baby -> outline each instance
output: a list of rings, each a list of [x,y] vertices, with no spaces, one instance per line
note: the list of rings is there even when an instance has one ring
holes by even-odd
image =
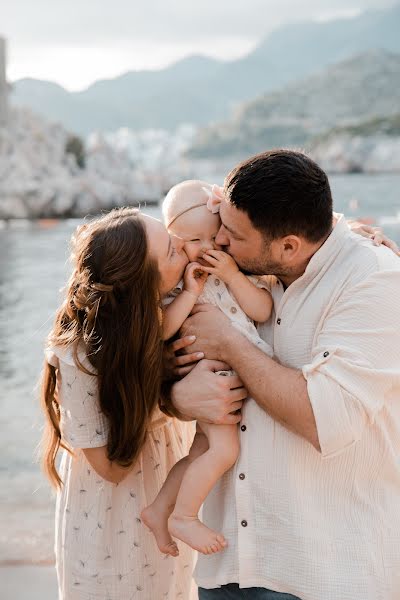
[[[180,183],[170,190],[163,203],[163,213],[168,232],[184,240],[184,249],[190,261],[185,271],[183,279],[164,302],[163,317],[163,336],[165,340],[176,334],[196,303],[208,303],[216,306],[255,344],[267,354],[272,355],[272,350],[258,335],[254,322],[264,322],[270,317],[274,302],[263,279],[243,274],[232,257],[223,251],[215,241],[220,227],[219,206],[223,196],[222,188],[195,180]],[[179,555],[178,548],[171,535],[183,541],[196,550],[205,554],[221,551],[227,543],[222,533],[211,530],[199,520],[198,515],[201,506],[218,479],[235,464],[239,453],[239,437],[237,425],[217,425],[198,422],[195,436],[189,455],[178,462],[171,470],[155,501],[143,510],[142,517],[145,524],[151,529],[162,552],[175,556]],[[220,375],[232,375],[233,371],[220,371]]]

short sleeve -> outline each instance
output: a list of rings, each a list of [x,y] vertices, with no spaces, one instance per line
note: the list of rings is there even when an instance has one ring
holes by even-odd
[[[176,287],[169,291],[167,295],[162,299],[162,306],[163,308],[171,304],[175,299],[181,293],[183,289],[183,280],[181,280],[176,286]]]
[[[75,364],[71,350],[62,348],[48,348],[45,353],[46,359],[50,364],[57,368],[57,389],[60,408],[60,426],[62,438],[71,448],[91,448],[105,446],[108,440],[108,420],[100,409],[98,395],[98,379],[86,356],[78,356],[86,368],[93,372],[93,376],[84,372]]]
[[[248,276],[248,278],[257,288],[266,290],[271,293],[271,278],[268,276],[259,276],[252,275]]]
[[[308,393],[316,422],[322,457],[335,456],[361,439],[365,428],[376,422],[377,415],[384,407],[397,400],[400,387],[400,321],[398,314],[396,298],[400,290],[400,272],[381,272],[373,275],[342,297],[328,314],[314,344],[312,360],[301,369],[307,382]]]

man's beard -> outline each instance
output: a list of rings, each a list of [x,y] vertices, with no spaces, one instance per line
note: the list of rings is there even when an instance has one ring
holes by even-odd
[[[260,258],[237,260],[233,257],[242,271],[247,274],[262,275],[274,275],[277,277],[286,277],[290,275],[290,269],[285,268],[282,264],[271,259],[270,253],[267,249]]]

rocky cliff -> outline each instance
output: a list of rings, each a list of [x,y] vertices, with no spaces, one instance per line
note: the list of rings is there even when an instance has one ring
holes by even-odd
[[[137,171],[126,153],[116,151],[99,135],[93,136],[91,144],[85,151],[84,168],[79,168],[75,155],[69,152],[71,136],[61,125],[51,123],[24,109],[15,109],[10,113],[7,127],[0,127],[0,218],[4,219],[13,217],[22,218],[80,216],[90,213],[96,213],[103,209],[108,209],[116,205],[136,204],[140,201],[153,200],[160,197],[161,191],[157,181],[143,180],[141,173]]]

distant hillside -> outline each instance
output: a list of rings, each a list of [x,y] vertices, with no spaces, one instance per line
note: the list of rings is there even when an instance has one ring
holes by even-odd
[[[28,107],[50,119],[62,122],[68,129],[84,134],[96,129],[111,130],[124,126],[134,129],[159,128],[174,129],[177,125],[187,122],[204,125],[223,119],[240,103],[309,75],[327,66],[361,52],[381,48],[391,52],[400,52],[400,4],[389,9],[368,12],[351,19],[343,19],[322,23],[302,23],[285,26],[270,34],[252,53],[240,60],[223,62],[199,56],[189,57],[163,70],[130,72],[114,79],[97,82],[83,92],[71,93],[53,83],[29,79],[15,82],[12,98],[14,104]]]
[[[314,137],[337,126],[355,125],[359,122],[394,115],[399,112],[400,100],[400,54],[393,54],[381,50],[368,52],[328,68],[318,74],[288,86],[278,92],[268,94],[242,106],[232,119],[200,131],[198,138],[189,155],[196,158],[228,155],[241,156],[257,152],[269,147],[280,146],[301,146],[307,144]]]
[[[335,172],[400,173],[400,113],[386,117],[381,117],[362,121],[354,125],[336,127],[311,140],[308,146],[309,153],[326,171]]]
[[[319,135],[311,140],[311,144],[317,144],[329,141],[333,138],[340,135],[346,135],[350,137],[364,137],[375,136],[400,137],[400,112],[386,117],[376,117],[355,124],[338,126],[331,129]]]

